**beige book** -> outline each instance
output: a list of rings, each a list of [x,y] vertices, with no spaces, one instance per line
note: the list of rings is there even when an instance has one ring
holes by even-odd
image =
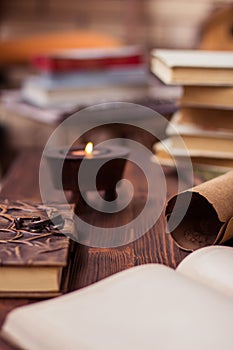
[[[180,104],[182,105],[201,106],[205,106],[222,108],[226,108],[233,109],[233,86],[184,86],[183,90],[183,94],[180,99]]]
[[[23,349],[32,350],[62,350],[66,349],[73,350],[101,350],[105,349],[118,350],[165,349],[188,350],[231,350],[233,346],[232,319],[233,315],[233,248],[216,246],[204,248],[193,253],[184,259],[176,271],[163,265],[153,264],[138,266],[117,274],[84,289],[50,300],[19,308],[11,312],[7,317],[2,329],[2,336]]]
[[[153,161],[162,165],[168,166],[172,166],[172,167],[176,166],[176,162],[179,162],[180,167],[183,164],[185,167],[187,157],[190,157],[194,167],[195,165],[204,169],[210,168],[209,170],[213,169],[213,168],[219,172],[224,172],[229,170],[233,168],[233,158],[227,158],[229,154],[223,153],[220,154],[223,157],[219,157],[219,155],[214,152],[204,152],[201,150],[188,150],[188,152],[183,148],[174,148],[172,145],[171,139],[167,139],[160,142],[154,144],[153,149],[156,155],[153,157]]]
[[[226,110],[206,108],[185,107],[181,107],[180,110],[175,113],[172,118],[170,124],[167,129],[167,134],[170,135],[174,134],[174,130],[172,126],[174,126],[177,132],[181,134],[190,134],[192,135],[199,134],[214,136],[217,132],[221,132],[221,135],[229,136],[233,135],[233,110]]]
[[[230,137],[225,137],[225,135],[217,134],[216,132],[215,136],[207,134],[198,136],[199,135],[182,135],[182,137],[178,135],[171,135],[168,139],[163,141],[162,143],[170,154],[174,156],[199,157],[203,158],[228,159],[233,160],[233,138],[229,136]]]
[[[152,50],[151,57],[151,71],[161,79],[164,83],[169,84],[196,85],[233,85],[233,52],[215,51],[193,50],[173,50],[158,49]]]
[[[209,137],[209,135],[204,136],[204,135],[199,136],[193,135],[182,135],[183,141],[188,150],[196,150],[201,152],[206,156],[210,154],[223,158],[223,157],[233,159],[233,138],[225,138],[221,135],[213,137]],[[177,149],[183,146],[180,142],[180,137],[175,136],[171,136],[172,146]]]

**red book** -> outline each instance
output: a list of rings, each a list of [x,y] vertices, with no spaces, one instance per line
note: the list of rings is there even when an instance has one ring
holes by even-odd
[[[144,63],[144,55],[141,49],[137,47],[133,46],[128,46],[124,47],[110,49],[89,49],[65,50],[57,52],[52,53],[48,55],[39,55],[34,58],[32,62],[34,68],[42,72],[49,72],[53,73],[60,72],[60,73],[74,71],[78,71],[119,68],[131,66],[140,65]]]

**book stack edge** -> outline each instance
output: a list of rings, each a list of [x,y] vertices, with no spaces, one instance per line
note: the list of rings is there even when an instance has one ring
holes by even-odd
[[[218,172],[224,172],[233,167],[233,157],[232,153],[233,145],[233,121],[232,117],[233,105],[233,54],[230,52],[226,52],[190,50],[154,50],[152,53],[152,62],[151,66],[152,72],[158,76],[165,84],[179,84],[183,85],[183,93],[178,103],[179,109],[173,116],[167,130],[167,139],[156,144],[154,148],[158,161],[163,164],[174,166],[174,156],[177,160],[181,161],[190,156],[194,166],[212,169]],[[184,143],[179,142],[181,136]]]
[[[126,101],[133,101],[138,100],[147,95],[147,78],[148,74],[146,69],[144,52],[139,46],[122,46],[117,48],[95,49],[84,49],[55,51],[47,55],[41,55],[34,57],[32,63],[37,75],[26,78],[21,91],[22,95],[25,101],[41,108],[51,108],[64,107],[69,108],[93,104],[98,102],[117,101],[121,100]]]

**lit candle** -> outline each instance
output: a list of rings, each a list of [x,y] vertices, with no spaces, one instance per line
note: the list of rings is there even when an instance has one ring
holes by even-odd
[[[100,153],[98,150],[94,150],[94,146],[92,142],[88,142],[84,149],[74,149],[69,152],[70,155],[75,156],[83,157],[86,156],[88,158],[92,158],[94,154],[95,155],[96,155]]]
[[[122,177],[123,172],[126,160],[129,154],[129,149],[122,146],[110,145],[109,143],[106,148],[102,145],[98,145],[94,150],[93,143],[89,142],[86,146],[82,145],[76,146],[76,148],[70,149],[67,154],[67,148],[52,148],[47,150],[46,154],[52,174],[53,182],[56,189],[68,191],[72,190],[75,194],[77,203],[79,197],[79,203],[82,207],[82,196],[80,192],[79,183],[77,176],[79,172],[79,169],[83,161],[86,162],[85,165],[90,173],[99,168],[98,175],[96,178],[96,182],[87,176],[82,179],[82,192],[95,191],[105,191],[105,198],[108,202],[116,199],[116,185]],[[58,174],[62,166],[62,185],[59,179]]]

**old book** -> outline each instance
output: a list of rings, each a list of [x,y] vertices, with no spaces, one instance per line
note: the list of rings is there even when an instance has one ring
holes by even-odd
[[[206,106],[227,109],[225,108],[233,109],[233,86],[184,86],[183,90],[183,94],[179,101],[181,105],[199,106]]]
[[[223,110],[215,108],[207,108],[181,107],[173,116],[166,130],[167,139],[154,145],[154,149],[157,159],[160,163],[165,165],[174,166],[174,158],[181,163],[185,163],[187,156],[191,158],[193,164],[219,167],[219,171],[225,171],[228,169],[233,167],[232,148],[232,137],[233,131],[232,114],[232,110]]]
[[[144,54],[141,48],[137,46],[120,46],[115,48],[83,49],[75,49],[55,51],[46,55],[36,55],[32,61],[32,65],[38,70],[42,72],[53,73],[57,73],[77,71],[86,71],[99,70],[134,66],[135,68],[143,64],[144,64]]]
[[[0,202],[0,230],[1,234],[0,243],[0,296],[11,296],[15,297],[20,296],[45,297],[54,295],[66,290],[68,283],[68,267],[70,260],[69,254],[72,248],[71,242],[67,236],[60,232],[59,227],[64,232],[68,232],[72,233],[72,219],[65,206],[61,206],[61,210],[64,215],[57,214],[57,210],[51,207],[45,207],[41,205],[16,201],[10,201],[6,200]],[[58,228],[52,223],[44,224],[39,222],[44,220],[48,220],[47,211],[57,220]]]
[[[23,87],[22,92],[23,99],[34,106],[45,109],[55,109],[60,107],[64,109],[72,109],[82,106],[88,106],[105,102],[124,101],[129,102],[144,99],[148,96],[148,86],[144,83],[124,85],[116,84],[91,87],[67,87],[63,89],[59,88],[47,88],[36,83],[36,82],[25,83]]]
[[[182,135],[183,141],[188,150],[196,150],[202,152],[206,155],[211,153],[217,155],[222,158],[228,158],[232,159],[233,157],[232,151],[233,147],[233,140],[232,136],[228,138],[219,133],[213,136],[209,136],[209,134],[199,136],[195,135]],[[172,144],[174,148],[180,148],[180,142],[179,137],[171,136]]]
[[[205,157],[216,158],[220,158],[233,159],[233,155],[232,151],[233,147],[233,140],[232,135],[226,136],[225,134],[221,134],[221,132],[217,132],[212,134],[208,133],[200,135],[196,134],[184,134],[180,136],[176,135],[171,135],[169,139],[170,140],[169,147],[173,149],[172,154],[184,154],[185,152],[191,156],[193,155]]]
[[[22,97],[28,102],[43,108],[56,108],[60,106],[69,107],[73,107],[79,105],[86,105],[103,101],[111,101],[122,100],[138,99],[146,97],[148,88],[147,81],[148,76],[145,67],[130,67],[115,69],[92,71],[69,72],[62,74],[32,76],[26,79],[22,87]]]
[[[232,190],[233,182],[233,170],[224,174],[178,194],[170,199],[166,209],[166,213],[169,230],[176,243],[184,250],[191,251],[212,244],[220,244],[228,241],[233,238],[233,209],[232,205],[233,199],[233,194]],[[183,213],[181,218],[180,213]]]
[[[87,349],[91,350],[110,349],[114,350],[169,349],[191,350],[202,349],[209,350],[232,349],[233,345],[232,326],[233,304],[233,249],[229,247],[214,246],[201,249],[193,253],[184,259],[178,267],[176,271],[163,265],[155,264],[148,264],[132,268],[114,275],[91,286],[55,299],[19,308],[11,312],[7,317],[2,329],[2,334],[4,338],[23,349],[38,350]]]
[[[221,135],[232,136],[233,130],[233,125],[232,110],[225,110],[217,108],[186,107],[182,106],[173,116],[169,125],[166,131],[168,135],[173,135],[175,132],[175,130],[182,135],[207,135],[214,136],[216,133],[221,132]]]
[[[233,78],[233,52],[214,51],[192,50],[169,50],[157,49],[152,51],[151,56],[151,71],[161,79],[164,83],[169,84],[196,85],[228,85],[232,86]]]
[[[170,123],[167,128],[166,133],[169,137],[169,146],[173,149],[172,153],[177,154],[183,154],[186,148],[191,156],[195,155],[198,156],[216,158],[223,158],[232,159],[233,139],[232,134],[233,130],[232,117],[232,110],[223,110],[203,108],[182,107],[172,118]]]
[[[215,152],[209,153],[204,153],[200,150],[186,150],[182,147],[183,148],[174,148],[170,139],[166,139],[161,142],[154,144],[153,148],[155,155],[153,158],[153,161],[161,164],[174,167],[176,166],[175,162],[179,162],[180,165],[185,164],[188,156],[194,165],[201,166],[203,169],[212,168],[212,165],[216,170],[224,172],[230,170],[233,166],[233,158],[227,158],[227,154],[224,154],[225,157],[220,158]]]

